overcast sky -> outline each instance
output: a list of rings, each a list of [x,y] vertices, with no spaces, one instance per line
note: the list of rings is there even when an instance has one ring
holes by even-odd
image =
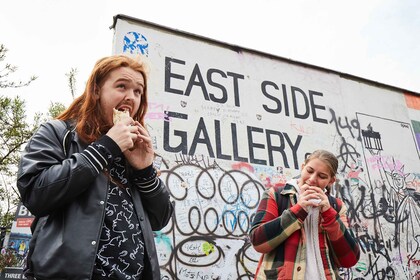
[[[0,12],[0,42],[10,50],[5,61],[19,67],[12,80],[24,80],[33,75],[40,77],[28,87],[15,90],[1,90],[0,94],[18,94],[26,100],[29,112],[46,112],[50,102],[61,102],[68,106],[72,99],[65,74],[75,67],[78,71],[76,88],[77,95],[81,94],[88,76],[97,59],[111,54],[112,48],[113,30],[109,28],[113,22],[113,15],[122,14],[227,43],[342,72],[420,93],[420,0],[356,0],[350,1],[252,0],[221,0],[203,1],[183,0],[173,1],[153,0],[149,1],[131,0],[2,0]]]

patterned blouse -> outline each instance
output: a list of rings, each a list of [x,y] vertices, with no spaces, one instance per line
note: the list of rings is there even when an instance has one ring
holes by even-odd
[[[141,274],[144,267],[144,258],[145,252],[144,241],[141,229],[139,223],[132,201],[125,172],[125,159],[122,157],[116,157],[110,167],[109,174],[111,183],[109,190],[105,216],[94,270],[94,274],[106,279],[121,279],[132,280],[141,279]]]

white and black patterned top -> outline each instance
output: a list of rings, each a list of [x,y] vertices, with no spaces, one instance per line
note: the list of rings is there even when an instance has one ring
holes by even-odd
[[[124,157],[116,157],[108,170],[111,181],[106,208],[106,213],[104,221],[95,264],[94,271],[95,278],[136,280],[141,279],[141,274],[144,267],[144,260],[145,250],[143,237],[139,223],[132,201],[130,192],[128,186],[129,183],[126,176],[125,161]]]

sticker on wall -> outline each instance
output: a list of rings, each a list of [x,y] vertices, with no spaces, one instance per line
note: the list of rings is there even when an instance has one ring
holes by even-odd
[[[143,35],[137,32],[128,32],[124,37],[124,43],[123,52],[125,53],[127,52],[131,54],[139,54],[147,56],[149,51],[148,49],[149,45],[146,37]]]
[[[420,150],[420,123],[419,121],[411,120],[411,121],[415,135],[415,136],[417,142],[419,152]]]

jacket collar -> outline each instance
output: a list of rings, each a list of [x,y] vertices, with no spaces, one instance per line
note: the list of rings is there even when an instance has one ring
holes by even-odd
[[[282,195],[287,195],[296,194],[299,187],[298,186],[297,179],[292,179],[288,181],[285,186],[281,192]]]

